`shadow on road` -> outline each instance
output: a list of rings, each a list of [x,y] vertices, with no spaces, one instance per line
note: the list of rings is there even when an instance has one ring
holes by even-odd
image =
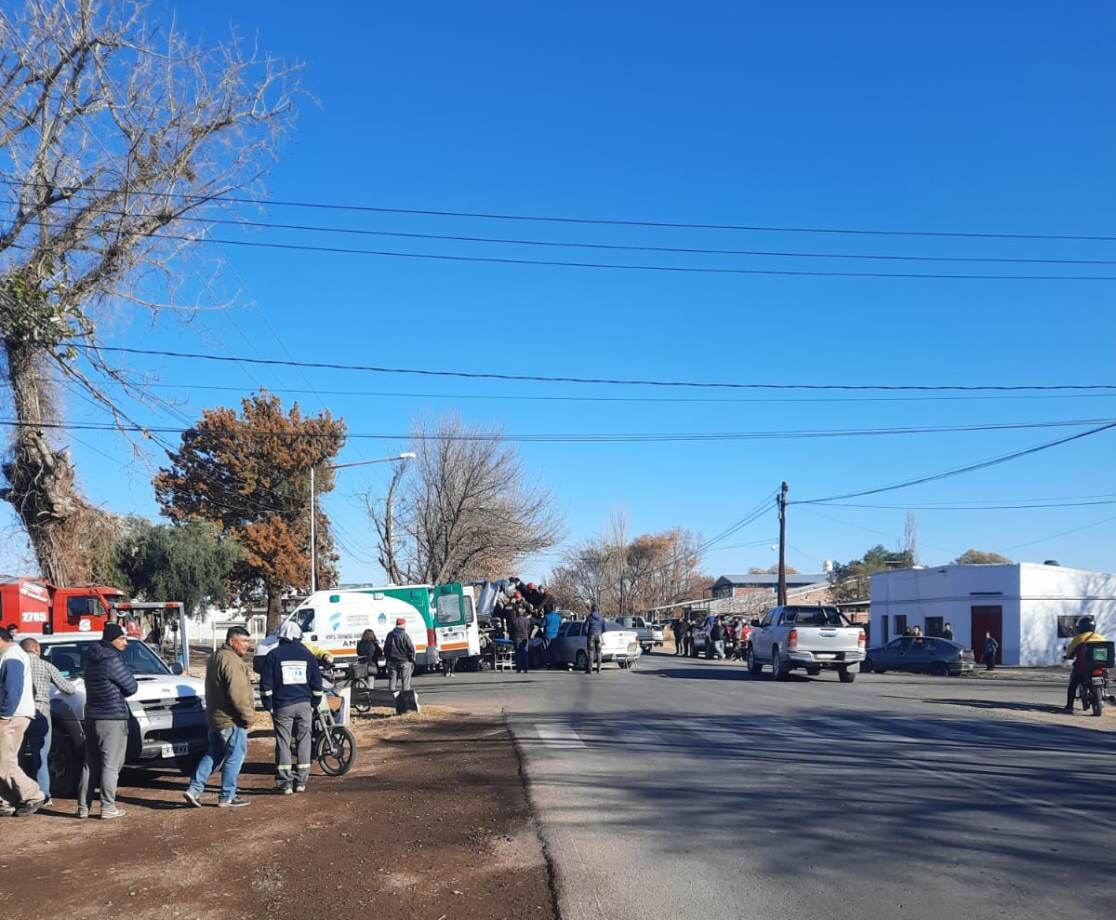
[[[993,699],[943,698],[945,699],[924,699],[923,702],[936,705],[949,705],[988,710],[1006,710],[1010,711],[1058,714],[1063,712],[1062,706],[1058,705],[1033,703],[1015,702]]]

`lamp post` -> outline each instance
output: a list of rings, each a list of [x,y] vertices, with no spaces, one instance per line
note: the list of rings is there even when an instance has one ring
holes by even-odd
[[[315,467],[311,466],[309,478],[310,497],[310,589],[312,595],[316,590],[316,508]],[[413,460],[417,455],[413,452],[403,452],[395,456],[384,458],[329,465],[322,468],[332,470],[382,463],[386,463]]]

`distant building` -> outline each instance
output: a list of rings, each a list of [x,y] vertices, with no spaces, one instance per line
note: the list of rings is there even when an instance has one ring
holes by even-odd
[[[1002,664],[1036,666],[1057,664],[1077,618],[1087,613],[1097,619],[1098,631],[1110,639],[1116,638],[1116,574],[1092,572],[1047,564],[1021,563],[988,565],[953,565],[884,571],[871,575],[871,645],[883,645],[917,625],[928,636],[941,635],[946,623],[951,624],[955,641],[972,648],[980,660],[986,632],[999,641]]]
[[[710,590],[713,599],[718,600],[728,598],[753,596],[758,593],[777,597],[778,578],[776,574],[761,573],[723,575],[714,582]],[[829,582],[827,573],[788,574],[786,578],[788,593],[795,592],[796,603],[810,604],[827,602],[829,598]]]

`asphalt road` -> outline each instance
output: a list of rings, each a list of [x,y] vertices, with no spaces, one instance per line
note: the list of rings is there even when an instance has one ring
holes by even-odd
[[[631,920],[653,918],[856,918],[1099,918],[1116,912],[1116,732],[1116,717],[1057,716],[1064,690],[1048,680],[995,680],[866,675],[845,686],[833,674],[776,684],[767,676],[751,679],[739,664],[646,656],[631,674],[608,666],[602,675],[545,672],[425,677],[415,684],[426,703],[501,705],[525,755],[532,797],[558,878],[560,906],[564,920]]]

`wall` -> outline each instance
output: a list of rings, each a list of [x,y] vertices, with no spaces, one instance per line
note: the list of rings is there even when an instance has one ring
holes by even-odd
[[[1116,639],[1116,575],[1030,563],[1021,564],[1021,592],[1023,599],[1023,616],[1021,626],[1022,655],[1020,664],[1037,665],[1059,663],[1067,640],[1057,636],[1057,617],[1091,615],[1097,620],[1097,631],[1108,639]]]

